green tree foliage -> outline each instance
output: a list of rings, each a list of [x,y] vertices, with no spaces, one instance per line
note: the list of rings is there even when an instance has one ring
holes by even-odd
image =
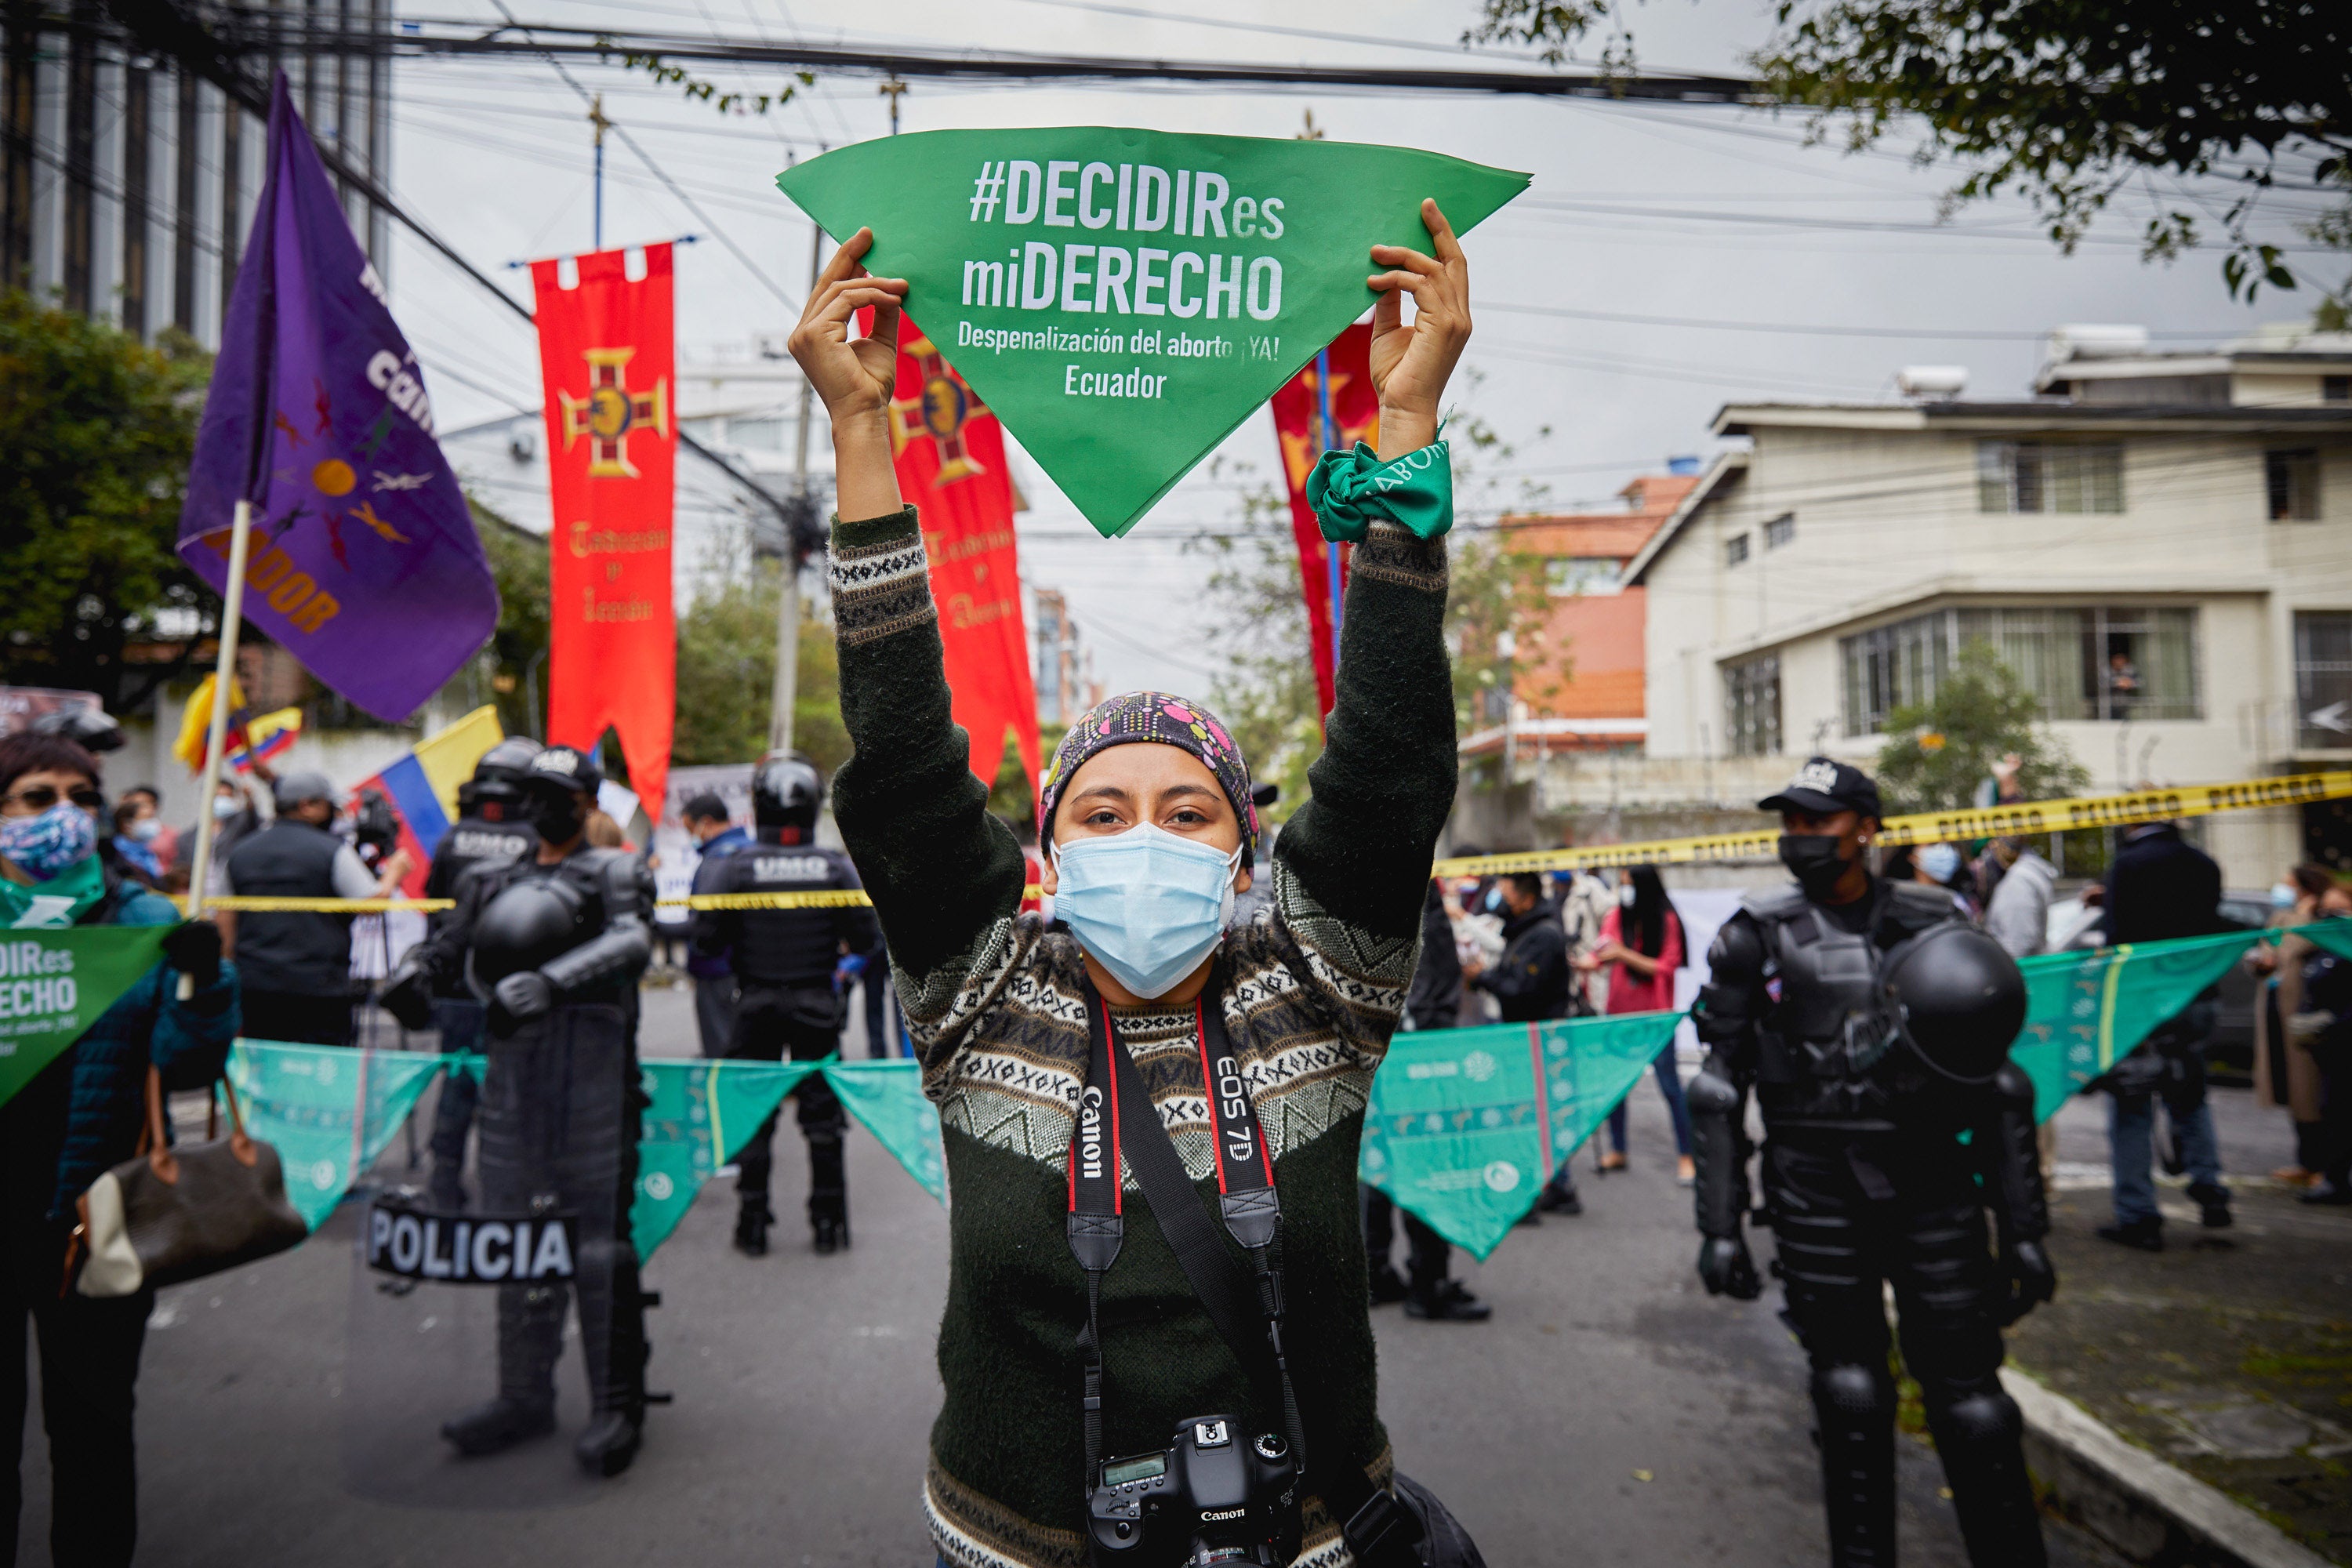
[[[2089,774],[2042,723],[2038,701],[1989,643],[1980,639],[1968,642],[1929,700],[1890,710],[1883,725],[1886,738],[1876,758],[1876,777],[1890,813],[1901,813],[1959,807],[1974,804],[1980,782],[1991,777],[1994,764],[2009,753],[2020,757],[2019,782],[2026,799],[2057,798],[2081,794],[2089,785]]]
[[[184,485],[211,363],[191,340],[174,333],[152,349],[129,333],[10,291],[0,297],[0,578],[11,586],[0,614],[0,681],[95,691],[112,712],[137,708],[158,685],[183,673],[198,633],[208,636],[217,622],[218,601],[173,552]],[[180,644],[180,658],[161,663],[127,661],[130,644],[161,635]]]
[[[2189,0],[2168,5],[2090,0],[1779,0],[1777,34],[1753,58],[1769,100],[1816,110],[1813,131],[1858,150],[1894,135],[1916,142],[1921,161],[1949,160],[1968,171],[1946,196],[1948,210],[2012,189],[2032,200],[2055,242],[2070,251],[2112,199],[2127,186],[2143,189],[2159,203],[2142,235],[2144,256],[2167,260],[2218,232],[2224,280],[2233,297],[2309,280],[2290,258],[2289,230],[2318,248],[2352,248],[2352,7],[2316,0]],[[1481,17],[1465,37],[1541,45],[1554,61],[1589,30],[1613,25],[1610,63],[1632,64],[1623,0],[1482,0]],[[2321,310],[2323,321],[2342,320],[2352,279],[2339,280]],[[2235,191],[2210,201],[2178,181],[2232,181]],[[2303,195],[2302,210],[2266,211],[2273,193]]]
[[[478,657],[487,666],[502,730],[510,734],[541,735],[547,678],[545,657],[549,646],[550,556],[548,541],[515,525],[496,511],[468,497],[476,525],[500,600],[500,616],[490,643]]]
[[[739,555],[735,568],[706,570],[677,626],[677,714],[672,761],[681,765],[751,762],[767,751],[772,685],[778,600],[782,573],[773,562],[745,565]],[[807,617],[804,610],[799,630],[793,742],[828,775],[848,758],[851,748],[839,712],[837,664],[831,626]]]

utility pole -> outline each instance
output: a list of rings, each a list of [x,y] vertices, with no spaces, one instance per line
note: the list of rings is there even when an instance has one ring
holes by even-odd
[[[899,132],[899,101],[902,95],[908,90],[908,84],[895,74],[878,87],[877,93],[889,99],[890,132],[894,136]]]
[[[795,538],[785,540],[779,607],[774,682],[772,696],[771,750],[788,751],[793,747],[797,674],[797,651],[801,600]],[[797,517],[805,518],[814,510],[808,471],[814,391],[804,374],[799,397],[794,502]],[[821,264],[824,231],[812,220],[808,292],[813,296]]]
[[[613,123],[603,113],[601,93],[593,98],[587,118],[593,129],[594,163],[593,212],[593,248],[602,250],[604,166],[604,134]]]

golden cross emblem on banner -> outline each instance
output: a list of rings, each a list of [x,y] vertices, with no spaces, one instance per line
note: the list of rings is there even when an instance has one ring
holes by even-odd
[[[628,458],[627,437],[641,428],[650,427],[657,437],[670,434],[667,382],[656,380],[648,391],[633,391],[626,385],[625,368],[635,351],[630,347],[584,350],[593,377],[586,398],[559,393],[565,450],[583,435],[593,442],[588,473],[590,478],[637,478],[640,471]]]
[[[926,336],[904,344],[902,351],[916,361],[920,384],[915,396],[893,399],[889,406],[894,459],[915,437],[927,437],[936,445],[940,465],[931,482],[935,488],[987,471],[966,450],[961,430],[967,420],[988,410],[951,370],[938,349]]]

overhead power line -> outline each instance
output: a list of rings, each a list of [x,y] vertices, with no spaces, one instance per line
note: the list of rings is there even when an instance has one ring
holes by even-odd
[[[110,13],[147,47],[181,62],[260,120],[268,118],[269,100],[266,84],[256,81],[244,66],[250,54],[182,10],[175,0],[110,0]],[[371,177],[349,164],[338,148],[312,140],[326,165],[391,218],[411,231],[466,277],[527,323],[535,324],[534,313],[401,205]],[[679,440],[767,504],[789,522],[794,513],[782,499],[680,427]]]
[[[1391,90],[1715,102],[1748,101],[1758,89],[1749,79],[1691,74],[1622,74],[1602,71],[1506,70],[1339,66],[1322,67],[882,46],[861,47],[625,28],[604,29],[520,21],[485,30],[478,22],[447,18],[401,18],[394,33],[313,23],[288,13],[241,14],[237,30],[220,34],[223,47],[246,55],[290,50],[329,55],[404,58],[535,55],[610,59],[619,56],[657,56],[667,60],[756,65],[937,79],[1162,81],[1275,87],[1359,88]]]

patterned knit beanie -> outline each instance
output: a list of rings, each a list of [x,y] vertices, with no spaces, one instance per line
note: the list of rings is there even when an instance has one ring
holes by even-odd
[[[1038,804],[1040,845],[1051,845],[1053,818],[1064,788],[1081,765],[1101,751],[1122,743],[1153,742],[1177,746],[1196,757],[1211,771],[1228,797],[1241,827],[1244,866],[1255,860],[1260,828],[1245,759],[1223,725],[1198,703],[1164,693],[1139,690],[1106,700],[1086,713],[1065,735],[1046,773]]]

